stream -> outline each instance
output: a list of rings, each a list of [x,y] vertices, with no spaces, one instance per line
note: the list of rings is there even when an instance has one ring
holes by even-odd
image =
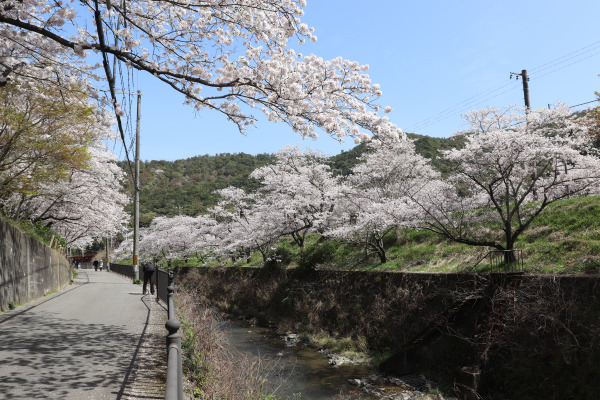
[[[330,366],[327,358],[320,354],[314,349],[302,345],[286,346],[282,337],[269,329],[253,326],[242,320],[230,320],[223,323],[228,340],[234,351],[252,357],[260,355],[278,361],[278,368],[283,368],[278,375],[291,378],[286,382],[284,391],[277,394],[283,399],[299,392],[302,400],[329,400],[341,393],[347,394],[359,389],[349,383],[349,379],[359,379],[374,372],[371,368],[365,366],[348,364],[335,367]],[[363,395],[360,399],[375,399],[378,397],[371,395]]]

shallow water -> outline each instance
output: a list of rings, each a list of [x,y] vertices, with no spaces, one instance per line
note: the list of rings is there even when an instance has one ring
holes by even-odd
[[[283,338],[267,328],[262,328],[251,326],[244,321],[231,320],[222,324],[233,350],[252,357],[259,355],[278,360],[277,368],[283,368],[277,375],[291,378],[284,384],[285,390],[279,393],[280,397],[291,396],[296,393],[300,393],[302,400],[329,400],[341,393],[348,393],[358,389],[348,383],[348,379],[362,378],[373,370],[365,366],[347,365],[333,367],[328,364],[328,359],[320,354],[314,349],[299,345],[286,348]],[[363,395],[362,399],[374,399],[378,397]],[[269,380],[278,379],[273,375]]]

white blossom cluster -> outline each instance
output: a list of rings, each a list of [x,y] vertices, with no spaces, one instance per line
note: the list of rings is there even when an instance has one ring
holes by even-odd
[[[270,121],[286,123],[303,137],[317,137],[317,127],[339,140],[349,135],[357,141],[365,140],[373,134],[395,137],[403,133],[383,114],[391,112],[391,107],[381,107],[376,103],[382,92],[379,85],[372,83],[367,71],[369,66],[340,58],[329,60],[295,51],[291,46],[299,46],[307,40],[316,41],[314,29],[301,22],[305,0],[188,0],[179,1],[131,0],[120,2],[104,0],[61,1],[49,0],[5,0],[0,8],[0,83],[26,81],[69,87],[69,80],[86,89],[91,97],[100,98],[107,88],[89,84],[90,78],[107,80],[113,95],[119,80],[111,74],[115,62],[127,68],[148,72],[186,96],[186,101],[198,110],[208,108],[219,112],[243,130],[257,121],[253,112],[261,111]],[[124,115],[113,97],[107,102],[119,117]],[[98,63],[98,55],[103,55],[103,64]]]
[[[426,227],[460,242],[475,245],[492,247],[501,250],[512,249],[517,238],[548,205],[560,199],[597,193],[600,174],[600,161],[596,149],[590,148],[590,138],[585,118],[574,115],[566,104],[558,104],[552,109],[537,109],[529,112],[511,107],[504,109],[493,108],[469,113],[465,116],[471,128],[458,134],[466,138],[465,148],[445,151],[445,159],[458,165],[455,174],[438,185],[429,185],[419,201],[426,214]],[[481,222],[495,220],[496,230],[480,229]]]
[[[123,208],[129,203],[129,197],[121,191],[125,173],[116,163],[116,157],[99,140],[88,147],[89,160],[86,168],[72,170],[68,178],[41,187],[35,195],[27,196],[14,194],[0,200],[0,204],[6,214],[16,219],[26,218],[50,226],[53,231],[65,238],[69,247],[82,249],[93,242],[95,238],[113,236],[123,231],[123,225],[130,218]]]
[[[111,129],[113,119],[81,93],[82,88],[74,86],[71,91],[55,91],[37,87],[36,91],[21,82],[21,85],[8,85],[0,89],[1,108],[0,116],[0,212],[16,220],[28,220],[51,229],[67,240],[67,246],[83,248],[97,237],[103,237],[120,232],[123,223],[129,219],[123,208],[129,201],[127,196],[121,192],[125,174],[117,164],[117,159],[105,144],[116,139]]]
[[[334,174],[324,154],[310,150],[303,153],[296,147],[288,147],[276,153],[276,163],[255,170],[251,176],[262,183],[261,189],[251,193],[232,187],[219,191],[222,201],[206,215],[157,219],[143,234],[141,247],[151,256],[182,258],[197,252],[203,261],[213,258],[245,258],[259,250],[267,262],[277,241],[290,236],[298,246],[303,246],[306,235],[312,233],[363,245],[385,262],[386,256],[383,238],[393,229],[408,227],[431,230],[458,242],[501,249],[512,249],[516,239],[550,203],[567,197],[595,194],[600,180],[600,160],[589,146],[586,124],[564,105],[559,105],[552,110],[533,110],[527,113],[511,108],[504,110],[490,109],[466,115],[473,128],[459,134],[464,136],[465,144],[462,148],[443,152],[442,156],[455,167],[448,176],[442,176],[431,167],[428,160],[415,153],[414,143],[407,139],[379,138],[368,143],[368,150],[348,177]]]

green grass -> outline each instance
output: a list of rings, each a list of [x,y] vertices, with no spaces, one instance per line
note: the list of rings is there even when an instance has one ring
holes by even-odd
[[[517,247],[522,248],[525,256],[525,266],[533,272],[550,273],[594,273],[594,268],[589,266],[594,264],[600,257],[600,221],[598,217],[600,213],[600,197],[592,196],[565,200],[550,205],[532,224],[517,242]]]
[[[58,241],[61,246],[65,247],[65,240],[60,236],[55,234],[47,227],[45,227],[40,224],[34,224],[31,222],[26,220],[20,221],[13,220],[6,217],[0,214],[0,218],[4,221],[13,226],[34,239],[47,245],[49,245],[52,237],[54,234],[54,239]]]
[[[548,207],[517,240],[516,247],[523,250],[524,266],[527,271],[539,273],[598,273],[600,266],[600,196],[570,199],[557,202]],[[461,270],[473,265],[491,249],[465,245],[452,242],[429,231],[405,230],[398,233],[396,245],[388,248],[388,262],[375,268],[379,270],[384,269],[423,272],[452,272]],[[488,261],[484,260],[480,264],[482,270],[490,269]]]
[[[563,200],[549,206],[518,239],[516,247],[523,250],[525,269],[531,272],[542,273],[597,273],[600,263],[600,199],[597,195],[588,197]],[[432,232],[406,229],[394,233],[394,242],[390,244],[387,250],[388,262],[382,264],[374,257],[362,263],[358,268],[372,270],[390,270],[420,272],[456,272],[475,265],[490,249],[481,247],[475,247],[452,242]],[[362,250],[344,245],[345,257],[358,259],[363,256]],[[484,260],[479,264],[483,270],[489,269],[489,261]]]
[[[388,261],[382,264],[376,255],[365,253],[365,247],[339,242],[332,246],[324,247],[321,237],[316,234],[307,235],[303,251],[289,238],[282,239],[276,246],[290,255],[291,259],[284,267],[291,268],[302,266],[301,259],[312,252],[315,259],[319,259],[319,267],[329,269],[376,270],[406,271],[413,272],[457,272],[473,266],[489,252],[490,248],[470,246],[453,242],[429,231],[406,229],[391,232],[384,239]],[[537,273],[598,273],[600,262],[600,196],[591,196],[564,200],[552,204],[537,217],[530,226],[518,239],[515,247],[523,250],[523,263],[526,271]],[[207,265],[217,265],[263,267],[262,255],[256,251],[250,258],[249,263],[246,259],[214,261]],[[489,271],[489,263],[485,258],[478,266],[479,271]],[[319,247],[323,247],[320,251],[327,254],[327,261],[318,256]],[[191,257],[188,265],[200,264],[192,262]]]

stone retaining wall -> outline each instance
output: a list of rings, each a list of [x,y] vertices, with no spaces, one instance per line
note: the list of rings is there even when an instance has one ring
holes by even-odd
[[[391,355],[381,368],[394,374],[421,373],[444,384],[447,389],[460,388],[473,391],[473,398],[500,399],[597,399],[600,392],[600,310],[600,278],[597,274],[572,276],[527,275],[424,274],[384,272],[320,271],[305,275],[300,270],[232,268],[178,268],[175,278],[177,285],[195,293],[202,302],[257,321],[286,333],[314,333],[325,332],[336,338],[350,338],[368,350]],[[458,380],[468,375],[474,383]]]
[[[64,288],[71,281],[71,270],[68,260],[58,252],[30,237],[4,221],[0,220],[0,310],[5,312],[9,307],[9,303],[16,305],[23,304],[35,299],[42,297],[46,294]]]

